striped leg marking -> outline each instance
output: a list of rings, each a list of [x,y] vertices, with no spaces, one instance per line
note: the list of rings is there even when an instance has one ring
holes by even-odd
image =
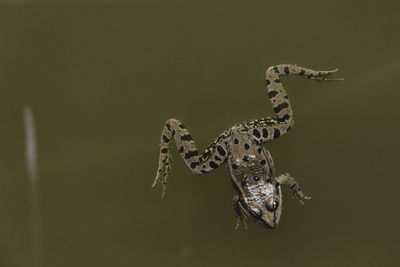
[[[219,136],[214,142],[210,144],[204,152],[200,156],[196,146],[188,131],[182,123],[175,119],[169,119],[166,123],[163,129],[160,142],[160,149],[159,166],[156,177],[152,186],[154,187],[157,183],[161,184],[163,189],[162,192],[162,197],[164,196],[167,183],[167,180],[171,173],[171,158],[169,150],[169,146],[173,138],[174,138],[176,144],[179,152],[186,165],[191,169],[194,174],[205,174],[217,168],[224,163],[227,157],[227,151],[225,141],[229,134],[229,131],[226,131]]]
[[[287,75],[296,75],[310,79],[321,81],[325,80],[330,81],[343,80],[340,78],[331,77],[338,69],[327,71],[317,71],[293,65],[285,64],[270,67],[266,72],[266,85],[269,97],[276,115],[276,118],[263,118],[246,123],[250,133],[258,143],[262,143],[271,141],[288,132],[294,126],[294,120],[293,113],[289,99],[289,98],[281,82],[280,77]]]

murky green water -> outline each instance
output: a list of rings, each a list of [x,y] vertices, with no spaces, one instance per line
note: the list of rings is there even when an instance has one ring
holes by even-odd
[[[0,266],[32,266],[29,192],[24,155],[23,106],[30,103],[35,114],[39,151],[44,266],[379,266],[395,266],[398,262],[400,217],[398,213],[399,168],[400,26],[397,1],[261,1],[238,5],[228,1],[198,4],[193,1],[170,2],[166,0],[159,3],[106,3],[42,4],[0,4]],[[268,145],[279,173],[287,170],[296,177],[311,200],[301,207],[291,196],[286,187],[283,214],[279,228],[271,231],[249,221],[249,230],[233,230],[235,223],[230,201],[234,193],[223,167],[205,176],[193,177],[174,150],[173,175],[168,186],[166,199],[160,200],[160,189],[150,189],[157,167],[159,138],[163,123],[172,116],[185,123],[200,148],[204,148],[218,134],[235,123],[273,114],[264,89],[264,72],[269,65],[291,63],[318,69],[340,68],[345,82],[321,83],[295,78],[285,78],[284,83],[292,102],[297,124],[289,134]]]

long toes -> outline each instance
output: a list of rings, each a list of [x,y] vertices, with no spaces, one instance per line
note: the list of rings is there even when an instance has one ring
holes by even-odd
[[[240,219],[237,219],[236,224],[234,228],[234,230],[237,230],[239,228],[240,224]]]
[[[328,73],[321,77],[323,79],[321,80],[330,81],[337,81],[344,80],[344,78],[340,77],[341,78],[333,77],[333,74],[339,69],[336,69],[336,70],[328,72]]]
[[[310,78],[311,80],[322,81],[341,81],[345,79],[341,77],[342,78],[331,77],[330,75],[332,74],[328,74],[324,76],[314,76]]]
[[[165,195],[166,185],[164,186],[163,184],[163,187],[161,195],[161,199],[163,199]]]
[[[164,198],[166,190],[167,184],[168,175],[165,174],[162,178],[162,179],[159,180],[159,182],[161,185],[162,189],[161,198]]]
[[[336,81],[343,80],[343,78],[340,78],[332,77],[334,73],[335,73],[339,70],[337,67],[336,69],[327,71],[320,71],[315,74],[309,78],[313,80],[324,81]]]
[[[322,76],[324,76],[332,74],[338,71],[340,69],[338,68],[335,69],[326,71],[320,71],[318,74]]]
[[[169,177],[171,173],[171,169],[167,164],[166,166],[162,166],[157,173],[156,177],[151,187],[155,187],[157,184],[161,184],[163,188],[163,192],[164,191],[167,183],[168,177]]]
[[[155,179],[154,180],[153,185],[152,183],[151,187],[155,187],[158,182],[159,182],[160,178],[160,171],[158,171]]]
[[[304,196],[300,199],[299,200],[300,204],[303,205],[305,204],[303,200],[307,200],[311,199],[311,197],[305,196]]]
[[[340,69],[338,68],[331,70],[325,72],[330,73],[334,73],[338,71]]]
[[[169,176],[170,176],[172,172],[172,169],[168,166],[166,172],[168,177]]]

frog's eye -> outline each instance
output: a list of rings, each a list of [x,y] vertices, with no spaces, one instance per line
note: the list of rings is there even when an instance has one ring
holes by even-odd
[[[250,209],[252,214],[255,216],[259,216],[261,215],[261,211],[260,207],[256,206],[252,206]]]
[[[275,198],[273,197],[271,197],[267,199],[266,206],[269,211],[275,211],[279,205],[279,201]]]

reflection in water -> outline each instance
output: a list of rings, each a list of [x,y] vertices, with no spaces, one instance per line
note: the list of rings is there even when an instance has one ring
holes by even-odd
[[[29,198],[31,206],[31,236],[32,240],[31,245],[33,264],[34,267],[41,267],[43,262],[42,257],[42,238],[40,200],[41,198],[40,193],[39,178],[37,166],[37,145],[35,133],[35,125],[34,116],[30,106],[25,106],[24,109],[25,142],[25,150],[27,171],[29,182],[29,191],[30,195]]]

